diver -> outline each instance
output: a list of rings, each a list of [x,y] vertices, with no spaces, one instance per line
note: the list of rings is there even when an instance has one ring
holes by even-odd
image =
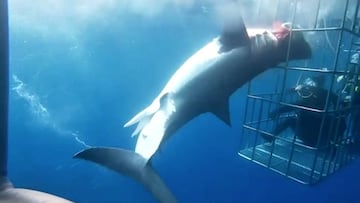
[[[333,113],[320,112],[325,109],[325,107],[329,93],[329,108],[336,108],[338,101],[338,96],[330,90],[330,92],[323,87],[325,80],[324,76],[317,76],[306,78],[302,84],[297,84],[296,88],[291,88],[289,92],[297,92],[296,101],[290,105],[284,105],[276,109],[269,113],[270,118],[274,119],[285,113],[293,113],[295,116],[281,117],[272,132],[273,136],[269,135],[262,135],[265,140],[271,142],[275,140],[275,137],[288,128],[292,130],[297,138],[305,145],[312,147],[323,148],[328,146],[328,144],[336,142],[336,140],[341,138],[346,128],[345,118]]]
[[[347,142],[349,145],[349,152],[353,154],[360,155],[360,75],[358,75],[356,81],[352,98],[351,105],[351,111],[349,117],[349,133],[348,137],[350,138]]]
[[[349,146],[350,152],[353,153],[360,154],[360,94],[360,49],[355,49],[354,51],[355,53],[351,55],[348,67],[348,71],[344,74],[337,77],[337,83],[344,81],[343,87],[341,89],[340,95],[342,96],[342,100],[346,107],[349,107],[349,116],[348,120],[349,130],[347,134],[347,138],[346,142]]]
[[[360,142],[360,74],[356,75],[356,76],[353,94],[352,105],[353,108],[351,114],[351,118],[352,124],[351,133],[357,142]]]

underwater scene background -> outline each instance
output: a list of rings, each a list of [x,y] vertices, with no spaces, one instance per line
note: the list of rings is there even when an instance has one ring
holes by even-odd
[[[131,138],[132,128],[123,128],[123,124],[139,111],[148,105],[166,83],[168,79],[186,59],[221,32],[215,13],[229,1],[154,1],[76,0],[40,0],[32,1],[10,0],[10,65],[9,176],[17,187],[31,188],[59,195],[77,202],[156,202],[141,185],[129,178],[94,164],[71,158],[76,152],[90,146],[111,146],[131,149],[135,147],[136,138]],[[213,115],[205,114],[191,121],[170,138],[153,159],[152,164],[176,196],[179,202],[337,202],[359,202],[360,161],[356,160],[344,168],[313,186],[303,185],[240,157],[238,153],[245,106],[246,86],[231,97],[230,104],[232,127],[227,126]],[[273,77],[264,75],[261,79],[264,85],[273,81]],[[250,12],[244,19],[251,19]],[[243,4],[251,4],[250,0]]]

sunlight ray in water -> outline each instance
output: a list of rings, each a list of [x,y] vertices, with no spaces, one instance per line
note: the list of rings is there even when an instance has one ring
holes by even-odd
[[[13,80],[15,85],[11,89],[29,105],[29,109],[33,116],[44,126],[49,127],[53,130],[58,134],[66,136],[72,136],[75,140],[78,143],[83,146],[87,148],[92,147],[84,142],[80,137],[79,133],[74,131],[65,129],[61,127],[52,119],[51,115],[46,107],[42,104],[38,95],[30,91],[26,88],[26,86],[23,81],[19,79],[16,75],[12,75]]]

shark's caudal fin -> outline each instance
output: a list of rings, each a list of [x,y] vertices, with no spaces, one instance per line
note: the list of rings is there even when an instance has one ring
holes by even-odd
[[[94,162],[117,172],[123,175],[126,175],[134,179],[143,185],[146,189],[150,191],[153,196],[161,203],[176,203],[177,201],[171,192],[162,180],[157,174],[151,166],[148,161],[138,154],[127,150],[116,148],[99,147],[95,147],[80,152],[74,155],[74,158],[82,159]]]

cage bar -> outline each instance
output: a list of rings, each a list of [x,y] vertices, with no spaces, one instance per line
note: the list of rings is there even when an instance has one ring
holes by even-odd
[[[271,18],[283,22],[291,22],[293,26],[291,33],[298,32],[303,32],[311,46],[313,53],[311,59],[295,61],[287,61],[264,73],[261,80],[254,79],[248,85],[245,114],[240,142],[241,146],[238,154],[242,157],[299,182],[305,184],[314,184],[340,169],[359,156],[354,150],[354,146],[360,146],[359,129],[354,120],[360,120],[359,100],[360,72],[360,14],[359,10],[360,0],[317,0],[311,1],[289,0],[277,0],[276,9]],[[266,8],[259,6],[258,13],[266,12]],[[268,85],[264,87],[264,80],[268,80]],[[259,0],[266,5],[268,0]],[[320,92],[313,88],[322,88]],[[278,128],[283,130],[278,132]]]

